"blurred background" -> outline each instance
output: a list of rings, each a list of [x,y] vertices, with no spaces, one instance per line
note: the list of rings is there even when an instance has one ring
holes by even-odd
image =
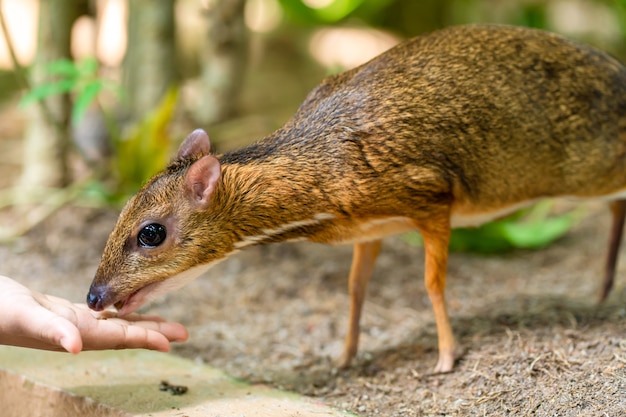
[[[121,204],[144,180],[165,166],[180,141],[194,128],[201,127],[207,130],[218,153],[253,142],[279,127],[291,116],[308,91],[325,76],[357,66],[404,39],[450,25],[485,22],[513,24],[547,29],[595,45],[623,59],[626,55],[626,0],[195,0],[0,0],[2,31],[0,35],[0,210],[27,206],[30,218],[25,224],[3,224],[0,239],[22,233],[57,208],[70,202],[104,206]]]

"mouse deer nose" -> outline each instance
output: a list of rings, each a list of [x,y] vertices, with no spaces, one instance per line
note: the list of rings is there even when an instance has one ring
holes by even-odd
[[[95,311],[101,311],[106,307],[105,298],[109,288],[105,285],[94,285],[92,284],[88,293],[86,300],[88,307]]]

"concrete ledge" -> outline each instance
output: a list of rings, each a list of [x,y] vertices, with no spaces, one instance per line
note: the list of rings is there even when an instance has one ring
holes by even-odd
[[[336,417],[349,415],[303,397],[262,386],[252,386],[229,377],[221,371],[168,354],[141,350],[125,351],[85,352],[75,355],[0,346],[0,415],[7,417],[37,416],[42,417],[62,417],[75,416],[98,417],[139,416],[163,417],[170,416],[186,417],[295,416]],[[188,387],[188,392],[182,396],[158,389],[162,380]]]

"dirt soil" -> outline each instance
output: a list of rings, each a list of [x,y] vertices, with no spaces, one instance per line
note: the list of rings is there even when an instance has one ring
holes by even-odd
[[[437,339],[432,310],[423,283],[423,249],[408,245],[399,237],[386,240],[365,303],[360,349],[356,363],[348,370],[337,370],[333,363],[341,352],[348,316],[347,278],[351,254],[351,247],[331,247],[306,243],[282,244],[248,249],[215,266],[205,276],[142,309],[185,324],[190,329],[190,341],[176,346],[173,353],[221,368],[237,378],[295,391],[362,416],[501,416],[618,416],[626,414],[626,260],[618,269],[616,287],[607,302],[600,306],[595,302],[602,275],[610,217],[603,205],[590,205],[587,217],[560,241],[541,251],[517,251],[506,255],[488,256],[454,253],[450,255],[447,294],[449,310],[461,355],[452,374],[431,375],[437,359]],[[0,245],[0,274],[8,275],[34,289],[83,302],[117,212],[110,210],[67,206],[13,243]],[[11,184],[19,170],[18,142],[14,116],[5,115],[0,122],[0,188]],[[0,228],[14,223],[17,214],[13,209],[0,211]]]

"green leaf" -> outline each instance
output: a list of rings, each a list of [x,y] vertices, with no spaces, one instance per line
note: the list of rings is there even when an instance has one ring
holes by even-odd
[[[543,248],[555,240],[561,237],[575,224],[576,216],[570,214],[549,218],[537,223],[505,223],[501,225],[504,237],[515,247],[519,248],[534,249]]]
[[[335,0],[326,6],[321,8],[312,8],[303,3],[302,0],[278,0],[287,15],[296,20],[307,24],[334,23],[346,18],[364,3],[367,2],[364,0]]]
[[[68,93],[73,90],[76,85],[75,80],[69,79],[65,79],[59,81],[40,85],[36,87],[21,98],[19,106],[23,107],[31,104],[34,102],[39,101],[58,94]]]
[[[88,58],[84,59],[77,65],[77,69],[81,77],[86,77],[95,76],[97,72],[99,65],[97,59],[93,58]]]
[[[178,95],[178,88],[171,88],[163,98],[157,107],[150,112],[122,138],[115,143],[117,157],[116,162],[116,167],[120,182],[121,189],[125,192],[134,193],[145,180],[166,166],[170,155],[171,138],[168,132],[168,127],[174,113]]]
[[[114,202],[114,197],[112,193],[108,190],[102,182],[95,180],[93,180],[86,183],[81,191],[81,196],[80,196],[84,203],[86,203],[97,206],[107,205]]]
[[[514,247],[503,234],[501,221],[488,223],[476,228],[461,228],[453,230],[450,243],[450,251],[474,252],[483,254],[500,253],[512,250]]]
[[[322,20],[328,22],[336,22],[346,17],[362,4],[364,0],[335,0],[326,7],[314,10],[315,14]]]
[[[549,216],[553,205],[552,201],[547,200],[527,209],[520,210],[506,218],[487,223],[475,228],[459,228],[452,231],[449,247],[451,251],[459,251],[486,254],[502,253],[516,249],[539,249],[548,245],[561,237],[577,223],[585,211],[584,207],[556,216]],[[421,245],[421,236],[417,233],[409,233],[403,237],[410,245]]]
[[[102,90],[104,86],[103,81],[97,80],[86,85],[84,89],[79,93],[74,102],[72,110],[72,123],[76,124],[80,122],[91,104],[95,100],[97,96]]]
[[[48,63],[45,67],[45,72],[50,75],[59,75],[64,76],[67,78],[75,78],[79,76],[79,70],[77,66],[74,61],[67,59],[59,59]]]

